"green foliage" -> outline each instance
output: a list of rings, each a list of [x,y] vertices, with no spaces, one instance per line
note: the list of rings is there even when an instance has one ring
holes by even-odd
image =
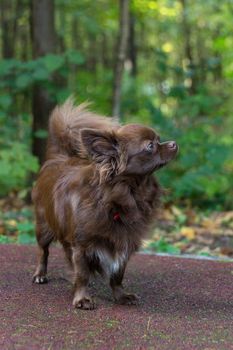
[[[15,243],[15,239],[11,237],[4,235],[0,235],[0,244],[6,244]]]
[[[131,15],[134,20],[135,50],[137,73],[133,76],[131,66],[132,46],[129,50],[122,89],[122,121],[143,123],[155,127],[161,135],[162,140],[176,139],[180,147],[179,156],[173,163],[158,173],[161,183],[171,191],[166,198],[171,201],[189,202],[198,206],[214,208],[231,208],[233,192],[232,185],[233,164],[232,149],[233,144],[232,133],[233,124],[232,111],[233,75],[232,54],[233,39],[232,32],[232,20],[233,8],[230,1],[207,0],[204,7],[201,0],[185,2],[185,9],[179,0],[160,0],[156,1],[134,0],[131,3]],[[20,34],[16,41],[14,59],[0,59],[0,195],[4,195],[13,190],[22,191],[27,185],[27,179],[29,174],[38,170],[37,160],[31,155],[32,136],[43,138],[47,136],[46,130],[38,130],[36,135],[32,135],[32,118],[31,111],[32,87],[41,86],[49,95],[50,99],[56,103],[62,102],[72,93],[78,102],[86,100],[93,102],[92,109],[105,114],[111,114],[112,89],[118,27],[118,2],[109,6],[109,1],[94,2],[89,0],[78,3],[74,1],[56,0],[55,5],[56,29],[58,39],[56,52],[36,59],[32,59],[31,45],[23,47],[21,38],[25,37],[25,29],[29,34],[29,10],[22,4],[21,16],[15,20]]]
[[[203,207],[207,206],[213,209],[219,209],[224,206],[228,208],[232,207],[232,177],[233,169],[232,152],[233,140],[228,129],[226,130],[223,113],[220,108],[224,102],[224,97],[216,96],[214,91],[203,86],[193,95],[189,94],[188,89],[181,85],[167,86],[162,97],[163,101],[162,108],[158,106],[161,98],[158,95],[158,90],[152,85],[148,85],[147,88],[138,81],[126,76],[124,84],[124,92],[123,107],[125,111],[130,111],[129,115],[125,117],[125,122],[142,122],[153,126],[160,134],[162,141],[176,139],[180,149],[177,159],[156,174],[165,188],[169,189],[169,193],[167,199],[173,201],[178,200],[190,200],[193,204]],[[138,116],[131,116],[135,112]],[[171,110],[175,104],[174,112]]]
[[[175,246],[170,244],[167,242],[162,238],[157,241],[153,242],[151,242],[148,246],[149,249],[158,253],[178,254],[180,253],[180,252],[179,248],[175,247]]]
[[[0,234],[0,244],[16,243],[21,244],[33,244],[36,242],[35,235],[35,227],[33,219],[33,211],[29,208],[26,207],[22,209],[15,211],[0,212],[0,216],[1,230],[4,234]]]
[[[8,193],[12,189],[18,190],[22,188],[26,185],[27,176],[29,172],[36,172],[38,169],[38,163],[36,157],[32,156],[30,152],[27,148],[25,144],[21,144],[17,142],[12,142],[5,148],[0,151],[0,195],[4,195]]]
[[[167,169],[162,170],[160,176],[165,186],[172,189],[172,198],[191,198],[196,204],[203,205],[214,203],[222,205],[230,202],[232,195],[232,188],[231,184],[233,167],[232,166],[232,142],[226,142],[225,131],[221,124],[221,118],[216,112],[216,100],[214,96],[210,97],[207,93],[194,96],[197,100],[193,103],[193,97],[187,97],[180,102],[180,107],[177,111],[178,126],[174,126],[172,133],[180,146],[180,153],[178,159]],[[170,129],[170,126],[163,125],[163,130]],[[188,118],[186,112],[184,113],[183,109],[190,111]],[[166,122],[166,115],[164,119]]]
[[[34,223],[33,223],[29,221],[25,221],[21,223],[19,223],[18,222],[17,227],[18,233],[17,242],[20,244],[34,244],[36,241],[34,233]]]
[[[61,87],[51,82],[51,78],[56,74],[61,77],[67,78],[69,74],[71,65],[82,65],[85,61],[85,56],[77,50],[70,49],[62,54],[49,54],[35,60],[31,60],[24,62],[15,59],[1,60],[0,63],[0,79],[1,77],[0,88],[1,93],[0,102],[0,106],[6,108],[6,109],[11,107],[12,97],[15,95],[17,97],[26,91],[30,92],[29,89],[35,84],[42,84],[50,93],[52,99],[56,101],[61,102],[59,99]],[[68,95],[72,92],[68,88],[67,95]]]
[[[14,59],[0,61],[0,157],[0,196],[5,195],[12,190],[22,190],[27,184],[29,173],[37,173],[39,166],[38,161],[31,153],[31,119],[30,108],[26,109],[26,113],[17,114],[18,106],[23,107],[25,96],[31,97],[31,89],[34,84],[43,84],[45,89],[49,91],[52,99],[58,102],[64,101],[71,93],[69,89],[61,89],[57,86],[52,84],[50,80],[56,72],[67,77],[68,71],[66,67],[72,64],[82,64],[85,60],[82,54],[74,50],[69,50],[61,55],[50,54],[36,60],[24,62]],[[34,136],[42,138],[47,138],[47,131],[43,130],[38,130]]]

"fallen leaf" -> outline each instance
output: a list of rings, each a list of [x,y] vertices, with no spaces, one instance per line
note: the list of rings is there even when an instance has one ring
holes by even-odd
[[[12,219],[13,220],[10,220],[6,221],[6,223],[8,226],[15,227],[17,226],[17,221]]]
[[[220,252],[222,255],[231,256],[233,256],[233,248],[231,247],[221,247]]]
[[[172,206],[171,209],[172,213],[176,216],[179,216],[183,214],[181,210],[177,207],[176,206]]]
[[[196,235],[196,232],[194,228],[190,227],[187,227],[185,226],[181,228],[181,235],[185,237],[190,240],[191,240],[195,239]]]
[[[186,218],[187,216],[187,221],[188,225],[192,225],[196,223],[198,218],[196,213],[192,208],[191,210],[190,208],[185,211]]]
[[[204,218],[201,222],[201,226],[207,229],[211,229],[210,230],[214,228],[218,227],[218,223],[209,218]]]
[[[163,212],[163,218],[166,220],[174,220],[174,216],[169,209],[165,209]]]

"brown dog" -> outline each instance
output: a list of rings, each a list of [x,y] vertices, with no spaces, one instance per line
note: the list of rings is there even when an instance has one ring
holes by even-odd
[[[33,192],[33,199],[36,210],[36,230],[39,249],[39,263],[33,279],[35,283],[43,283],[48,282],[46,276],[49,245],[53,240],[59,240],[63,246],[68,261],[74,272],[74,294],[73,305],[78,308],[93,309],[96,305],[87,290],[91,274],[96,271],[108,277],[114,298],[118,303],[127,304],[134,304],[138,298],[133,294],[126,293],[123,289],[122,282],[126,265],[132,253],[138,249],[153,220],[161,191],[157,182],[152,174],[175,157],[178,147],[174,141],[161,143],[158,135],[150,128],[135,124],[123,126],[114,123],[111,119],[92,114],[87,110],[85,104],[75,108],[69,99],[64,105],[55,109],[50,118],[47,158],[40,172],[38,180]]]

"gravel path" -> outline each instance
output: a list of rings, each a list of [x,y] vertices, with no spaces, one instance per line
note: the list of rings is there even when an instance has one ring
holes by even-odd
[[[47,349],[64,350],[75,349],[108,350],[113,349],[200,350],[228,350],[233,349],[233,263],[227,262],[197,260],[137,254],[131,259],[125,278],[125,284],[129,290],[141,295],[139,306],[124,306],[114,305],[110,291],[106,283],[99,278],[92,282],[91,289],[96,296],[98,304],[98,309],[93,311],[74,310],[71,304],[72,300],[71,286],[64,278],[65,265],[61,249],[51,248],[49,268],[49,283],[45,285],[32,285],[31,280],[36,260],[36,247],[32,246],[0,245],[0,287],[1,303],[0,350],[21,350]]]

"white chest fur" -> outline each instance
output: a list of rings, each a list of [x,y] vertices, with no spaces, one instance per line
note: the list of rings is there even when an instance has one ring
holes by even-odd
[[[101,267],[105,273],[107,275],[111,275],[115,273],[119,270],[124,266],[128,259],[128,256],[126,252],[117,253],[114,257],[109,254],[106,250],[102,249],[96,249],[94,253],[95,257],[97,257],[99,261]]]

